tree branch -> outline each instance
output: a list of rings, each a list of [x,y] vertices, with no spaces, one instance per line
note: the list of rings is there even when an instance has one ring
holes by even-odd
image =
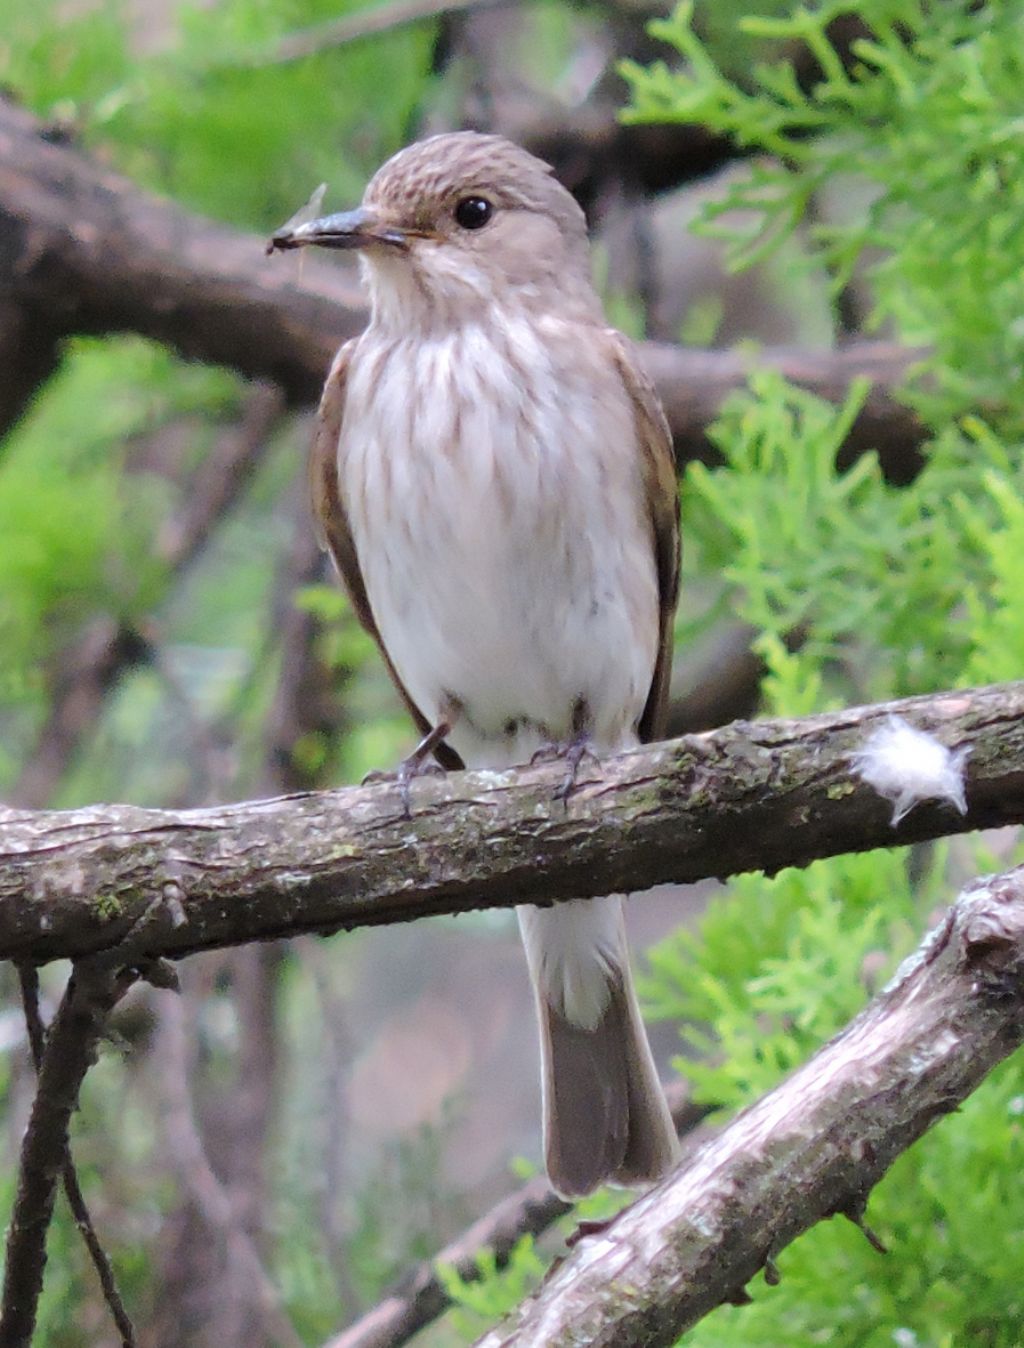
[[[149,903],[118,946],[75,962],[59,1009],[48,1032],[38,1075],[37,1090],[21,1150],[18,1185],[8,1231],[0,1319],[0,1348],[28,1348],[33,1334],[46,1259],[45,1242],[52,1214],[57,1181],[68,1155],[68,1129],[81,1086],[112,1009],[141,974],[160,986],[174,986],[173,973],[149,956],[148,941],[159,942],[160,928],[176,923],[180,910],[173,894]]]
[[[246,393],[237,422],[226,427],[219,435],[184,487],[182,506],[162,523],[154,549],[171,574],[179,573],[191,566],[212,535],[240,499],[264,457],[269,440],[285,409],[281,392],[274,384],[258,383]]]
[[[953,1111],[1024,1038],[1024,867],[971,885],[882,993],[830,1045],[698,1151],[694,1159],[620,1215],[602,1234],[583,1240],[560,1268],[516,1314],[514,1326],[503,1325],[480,1340],[480,1348],[561,1348],[570,1345],[658,1348],[670,1344],[716,1306],[741,1296],[743,1287],[762,1267],[771,1282],[774,1256],[797,1236],[825,1217],[843,1213],[860,1225],[867,1195],[896,1158],[944,1114]]]
[[[298,795],[211,809],[175,811],[106,805],[69,812],[0,812],[0,958],[43,960],[78,956],[116,943],[165,888],[181,894],[183,922],[161,936],[150,953],[178,957],[202,948],[528,902],[540,904],[758,869],[771,871],[832,855],[910,842],[1024,820],[1024,683],[1011,683],[789,720],[739,722],[714,732],[645,747],[590,768],[565,809],[553,799],[562,769],[551,765],[500,772],[475,772],[415,784],[413,820],[403,817],[398,789],[389,784]],[[894,829],[890,804],[852,774],[850,759],[870,733],[896,712],[952,747],[970,746],[966,815],[941,802],[920,804]]]
[[[104,169],[75,148],[47,140],[43,124],[26,112],[0,99],[0,299],[30,315],[47,316],[50,329],[62,334],[133,331],[169,344],[188,357],[231,366],[252,377],[281,385],[292,400],[307,403],[317,400],[328,364],[340,342],[362,329],[364,318],[359,291],[346,272],[318,258],[309,259],[298,284],[294,267],[274,267],[264,256],[264,240],[195,216]]]
[[[122,1341],[122,1348],[138,1348],[134,1328],[118,1289],[112,1266],[96,1231],[84,1197],[70,1150],[66,1148],[62,1168],[62,1179],[68,1205],[97,1274],[103,1296]],[[18,967],[27,1031],[33,1063],[38,1077],[45,1055],[46,1034],[39,1010],[39,982],[37,968],[23,964]]]
[[[49,141],[39,120],[0,99],[0,309],[43,321],[51,334],[134,331],[166,343],[188,357],[228,365],[247,376],[278,383],[292,402],[315,402],[336,348],[363,327],[365,316],[359,291],[347,272],[323,259],[307,258],[301,275],[293,265],[264,257],[264,240],[190,214],[98,166],[76,149]],[[893,396],[920,354],[887,342],[852,344],[840,352],[765,351],[756,356],[728,351],[704,351],[647,343],[640,348],[665,404],[681,460],[712,453],[704,433],[728,393],[743,386],[755,365],[773,366],[804,387],[840,402],[852,377],[867,375],[874,387],[850,435],[850,452],[877,446],[886,469],[906,476],[924,434],[917,420]]]
[[[77,1103],[79,1091],[108,1014],[127,986],[110,978],[99,981],[81,979],[73,974],[51,1029],[32,1112],[22,1148],[18,1188],[8,1233],[3,1299],[0,1309],[0,1345],[4,1348],[27,1348],[32,1339],[45,1264],[45,1243],[53,1208],[57,1179],[66,1164],[69,1119]]]
[[[163,1008],[159,1046],[166,1066],[162,1074],[163,1097],[162,1121],[168,1146],[167,1155],[183,1190],[195,1204],[207,1228],[207,1242],[212,1232],[223,1239],[227,1266],[223,1267],[212,1249],[205,1252],[206,1260],[217,1261],[221,1296],[230,1296],[235,1283],[259,1313],[261,1337],[267,1344],[279,1344],[287,1348],[301,1348],[302,1341],[280,1306],[281,1298],[263,1264],[258,1249],[231,1194],[212,1167],[193,1107],[186,1037],[185,1008],[180,999]]]
[[[505,1268],[515,1247],[524,1235],[540,1235],[561,1217],[572,1211],[572,1204],[554,1193],[540,1174],[504,1198],[434,1256],[411,1269],[379,1304],[327,1341],[323,1348],[400,1348],[446,1311],[452,1303],[437,1272],[438,1265],[453,1266],[465,1281],[475,1281],[482,1276],[479,1259],[483,1253],[492,1253],[497,1269]],[[679,1135],[695,1145],[693,1135],[710,1110],[693,1103],[678,1082],[665,1088]]]

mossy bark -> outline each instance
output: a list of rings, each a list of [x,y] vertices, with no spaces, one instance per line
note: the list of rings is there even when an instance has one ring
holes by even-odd
[[[177,957],[204,948],[530,902],[539,904],[756,870],[771,872],[818,858],[1024,821],[1024,682],[788,720],[734,723],[722,730],[663,743],[583,768],[579,788],[565,806],[553,796],[563,773],[559,766],[461,774],[413,783],[413,818],[403,817],[398,790],[388,784],[290,796],[212,809],[171,811],[107,805],[63,812],[0,811],[0,957],[37,961],[78,956],[116,944],[155,899],[173,898],[180,921],[161,931],[150,954]],[[876,727],[895,711],[953,748],[970,744],[965,816],[943,802],[923,802],[893,829],[890,804],[852,774],[850,756]]]

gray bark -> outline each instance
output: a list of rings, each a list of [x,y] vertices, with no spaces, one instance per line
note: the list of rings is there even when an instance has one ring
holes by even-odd
[[[955,1109],[1024,1038],[1024,867],[971,885],[879,996],[830,1044],[697,1152],[693,1160],[637,1201],[599,1234],[584,1237],[560,1267],[506,1324],[480,1339],[480,1348],[661,1348],[723,1302],[742,1300],[744,1286],[762,1267],[771,1283],[777,1252],[819,1220],[842,1213],[861,1225],[867,1195],[895,1159],[939,1118]]]
[[[117,944],[156,897],[172,899],[180,921],[172,929],[161,928],[149,953],[177,957],[205,948],[529,902],[546,903],[760,869],[771,872],[822,857],[1024,821],[1024,683],[1012,683],[790,720],[735,723],[720,730],[654,745],[582,769],[579,788],[565,807],[553,797],[564,771],[559,765],[419,780],[413,786],[414,818],[403,817],[398,789],[390,784],[290,796],[211,809],[177,811],[105,806],[62,812],[0,811],[0,957],[38,961],[79,956]],[[853,775],[849,756],[894,711],[954,748],[969,745],[966,815],[944,802],[921,803],[894,829],[891,805]]]

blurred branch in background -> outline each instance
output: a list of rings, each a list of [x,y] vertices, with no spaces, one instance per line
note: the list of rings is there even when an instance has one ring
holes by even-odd
[[[300,280],[291,266],[264,258],[264,241],[196,217],[99,168],[77,150],[48,142],[38,120],[0,100],[0,140],[7,154],[0,162],[0,238],[6,238],[7,274],[0,274],[0,285],[26,314],[45,313],[60,334],[135,331],[167,343],[186,356],[231,366],[250,378],[275,380],[291,400],[307,404],[317,400],[329,362],[340,343],[360,330],[366,317],[360,296],[345,272],[319,259],[307,259]],[[640,351],[665,404],[680,460],[714,457],[705,434],[728,394],[745,386],[750,370],[764,364],[823,397],[840,402],[853,379],[866,376],[872,388],[850,434],[850,452],[876,447],[884,469],[899,481],[913,476],[923,432],[913,412],[893,397],[922,353],[883,342],[850,344],[841,351],[785,352],[701,351],[646,342]],[[9,424],[23,403],[11,401],[6,416],[0,403],[0,429]]]
[[[234,1128],[215,1127],[216,1140],[222,1144],[219,1173],[213,1168],[204,1135],[210,1131],[210,1121],[201,1129],[192,1098],[195,1085],[204,1085],[196,1063],[197,1027],[194,1020],[202,999],[194,995],[165,1002],[161,1008],[161,1025],[154,1048],[161,1065],[164,1090],[160,1118],[169,1165],[177,1179],[185,1202],[168,1220],[154,1329],[162,1342],[190,1343],[199,1331],[228,1343],[250,1341],[297,1348],[302,1342],[282,1310],[280,1296],[262,1263],[257,1243],[265,1226],[263,1167],[266,1124],[263,1116],[273,1094],[240,1070],[235,1086],[236,1120]],[[263,1015],[248,1037],[272,1031],[270,1040],[261,1044],[263,1060],[273,1061],[273,1016]],[[266,951],[246,951],[251,974]],[[230,1155],[229,1145],[243,1146],[244,1162]],[[244,1146],[241,1128],[254,1135],[255,1145]],[[273,986],[277,960],[273,960],[267,984]],[[244,1006],[239,996],[239,1013],[252,1009],[250,997]]]
[[[272,1224],[269,1215],[268,1143],[281,1104],[281,979],[286,956],[284,943],[273,942],[210,955],[189,966],[182,1000],[162,1007],[155,1050],[166,1092],[166,1106],[159,1119],[183,1199],[165,1223],[154,1330],[160,1343],[272,1343],[291,1348],[302,1342],[282,1308],[281,1297],[264,1266],[261,1252]],[[314,788],[327,760],[313,768],[296,751],[304,736],[336,733],[343,723],[339,698],[342,681],[325,668],[318,652],[320,621],[295,603],[299,590],[321,578],[325,562],[309,523],[304,491],[294,491],[292,542],[281,558],[272,594],[268,628],[278,636],[279,672],[263,731],[264,752],[259,781],[269,793]],[[216,984],[232,1009],[239,1039],[229,1084],[223,1080],[223,1067],[202,1058],[199,1020]]]
[[[264,52],[255,52],[250,61],[254,66],[295,61],[415,23],[420,23],[452,13],[508,3],[508,0],[394,0],[346,15],[341,18],[291,33]]]
[[[148,632],[106,616],[94,619],[70,648],[60,651],[52,661],[52,690],[45,722],[18,778],[7,794],[10,803],[26,808],[42,808],[49,803],[85,736],[94,728],[104,701],[123,672],[133,665],[150,662],[154,654]],[[183,486],[181,509],[165,521],[154,548],[166,568],[166,581],[172,581],[192,564],[207,540],[241,496],[267,446],[271,432],[283,413],[283,399],[274,385],[258,385],[247,395],[239,422],[226,428]]]

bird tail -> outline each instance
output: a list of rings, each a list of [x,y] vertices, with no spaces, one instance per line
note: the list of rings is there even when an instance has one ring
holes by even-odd
[[[566,1197],[582,1196],[605,1182],[637,1184],[658,1179],[678,1157],[678,1140],[654,1064],[632,982],[620,898],[614,896],[588,901],[571,901],[547,910],[519,908],[519,918],[534,986],[540,1031],[546,1168],[554,1189]]]

